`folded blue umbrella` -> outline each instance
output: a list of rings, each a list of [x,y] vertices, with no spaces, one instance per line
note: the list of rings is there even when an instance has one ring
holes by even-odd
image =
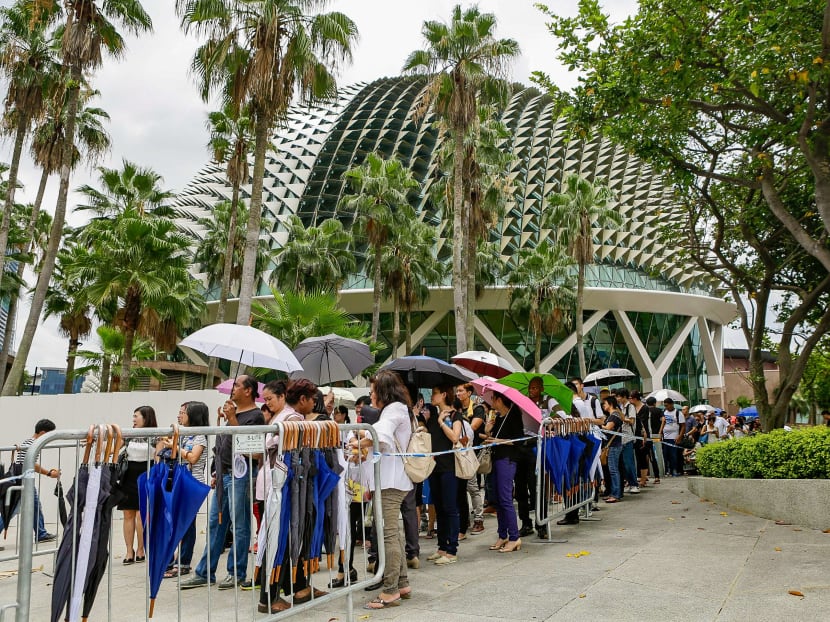
[[[325,502],[336,488],[340,478],[327,463],[323,451],[316,451],[315,459],[317,468],[317,472],[313,482],[314,492],[313,500],[315,509],[315,519],[311,539],[311,544],[309,552],[309,559],[320,559],[324,537]]]
[[[560,495],[564,493],[565,487],[565,481],[569,451],[569,442],[563,437],[559,436],[556,436],[546,439],[546,462],[550,474],[554,482],[555,489]]]

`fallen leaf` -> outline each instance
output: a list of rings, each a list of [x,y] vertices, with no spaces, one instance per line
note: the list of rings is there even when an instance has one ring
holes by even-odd
[[[795,532],[799,532],[803,530],[799,528],[798,528],[794,528],[793,531]]]
[[[784,526],[791,525],[791,523],[781,520],[776,520],[775,523],[776,525],[780,525]]]
[[[580,593],[579,598],[585,598],[586,596],[586,594],[581,594]]]
[[[781,547],[776,547],[773,549],[777,552],[781,552],[782,551]]]
[[[726,517],[724,516],[728,516],[728,513],[726,512],[720,512],[720,515]]]
[[[620,528],[617,530],[621,531],[625,531],[627,529],[623,528]]]
[[[670,517],[666,520],[670,521],[674,521],[675,519],[671,517]]]
[[[684,515],[682,515],[679,517],[684,519],[687,517]]]
[[[339,618],[333,617],[332,618],[328,618],[330,619],[326,622],[339,622]]]
[[[680,504],[680,501],[673,500],[672,499],[671,504]]]
[[[704,528],[700,527],[696,528],[699,530],[705,530]]]
[[[830,533],[830,529],[826,529],[822,531],[824,532],[822,533]]]
[[[802,597],[803,599],[804,595],[802,592],[795,590],[790,590],[789,589],[788,594],[795,596]]]

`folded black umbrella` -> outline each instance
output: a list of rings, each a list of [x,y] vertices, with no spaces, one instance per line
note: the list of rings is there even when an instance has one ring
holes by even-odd
[[[20,501],[20,491],[14,489],[9,493],[9,488],[15,486],[19,486],[23,468],[23,464],[12,463],[8,471],[0,482],[0,517],[2,517],[4,528],[3,527],[4,539],[7,535],[10,521],[16,512]]]
[[[54,494],[57,498],[58,512],[61,526],[65,528],[67,521],[67,510],[63,491],[62,482],[58,480],[55,487]]]

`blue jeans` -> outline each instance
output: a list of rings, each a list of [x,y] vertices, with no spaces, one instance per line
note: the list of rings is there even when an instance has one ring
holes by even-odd
[[[458,480],[453,470],[439,473],[433,473],[430,477],[431,498],[436,510],[438,549],[452,555],[457,554],[460,519],[457,501],[458,491]]]
[[[682,475],[683,471],[683,464],[682,449],[674,445],[678,439],[664,439],[662,446],[666,475]]]
[[[622,459],[625,471],[625,479],[629,485],[636,487],[639,486],[639,481],[637,475],[634,447],[634,442],[623,444],[622,449]]]
[[[36,515],[34,520],[33,527],[36,536],[36,540],[39,541],[49,535],[48,531],[45,528],[45,523],[41,505],[39,499],[37,488],[35,488],[34,495],[34,499]],[[20,503],[18,503],[15,508],[10,517],[10,519],[17,515],[20,509]],[[0,531],[2,531],[6,528],[2,516],[0,516]],[[5,503],[5,499],[1,499],[0,503]]]
[[[622,449],[621,445],[609,447],[607,463],[610,471],[610,496],[618,499],[622,498],[622,480],[619,466]]]
[[[208,578],[207,558],[210,551],[210,582],[215,581],[215,574],[219,558],[222,554],[229,520],[233,522],[233,549],[228,553],[227,570],[229,575],[236,576],[240,582],[246,578],[250,532],[250,516],[251,508],[249,490],[249,475],[234,479],[232,474],[223,474],[224,491],[221,508],[223,519],[219,524],[219,506],[215,493],[212,499],[209,512],[209,541],[195,572],[199,577]]]
[[[519,539],[519,532],[517,516],[513,501],[513,486],[516,470],[516,463],[507,458],[501,458],[493,461],[493,470],[490,478],[494,480],[496,498],[492,500],[497,507],[498,535],[500,539],[507,539],[514,541]]]

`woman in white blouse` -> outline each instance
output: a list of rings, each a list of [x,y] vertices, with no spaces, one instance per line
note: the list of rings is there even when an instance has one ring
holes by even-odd
[[[374,610],[397,605],[402,598],[407,599],[412,597],[408,579],[403,535],[400,530],[398,520],[402,503],[408,492],[414,488],[404,469],[403,460],[400,456],[383,455],[380,459],[381,480],[383,487],[380,491],[383,514],[383,534],[386,559],[382,590],[378,597],[365,605],[366,609]],[[378,437],[382,454],[399,453],[407,448],[414,425],[410,409],[409,393],[398,375],[394,372],[382,370],[371,381],[371,392],[372,406],[381,411],[379,419],[373,426]],[[350,444],[354,448],[371,446],[371,439],[353,439]]]

